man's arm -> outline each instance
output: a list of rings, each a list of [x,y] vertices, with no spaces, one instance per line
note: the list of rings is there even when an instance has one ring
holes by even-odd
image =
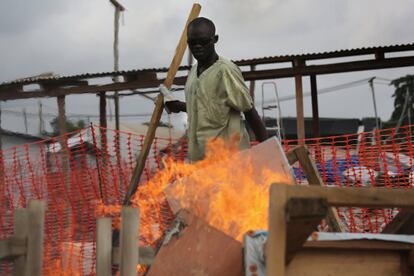
[[[167,107],[169,111],[174,113],[185,112],[186,112],[186,104],[187,103],[176,100],[177,101],[171,101],[165,102],[166,109]]]
[[[257,141],[262,142],[267,139],[267,132],[265,126],[262,121],[257,111],[253,105],[253,108],[243,113],[247,122],[253,131]]]

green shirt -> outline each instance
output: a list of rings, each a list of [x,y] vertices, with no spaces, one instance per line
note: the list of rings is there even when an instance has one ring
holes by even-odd
[[[241,116],[241,112],[249,111],[253,106],[253,102],[243,78],[240,69],[233,63],[221,57],[217,61],[203,72],[198,78],[197,73],[197,65],[193,66],[188,76],[185,88],[186,105],[188,117],[188,136],[189,144],[188,153],[190,161],[197,161],[204,158],[205,148],[208,139],[220,137],[226,139],[230,138],[232,134],[240,134],[240,149],[244,149],[249,147],[249,137]]]

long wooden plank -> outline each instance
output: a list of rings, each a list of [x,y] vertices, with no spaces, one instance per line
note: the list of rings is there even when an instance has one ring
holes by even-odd
[[[310,158],[308,149],[304,146],[300,146],[296,148],[295,147],[294,152],[301,165],[303,170],[305,173],[307,178],[310,185],[324,186],[323,181],[320,176],[315,164],[311,158]],[[336,209],[335,207],[329,207],[328,212],[327,218],[327,222],[329,226],[331,231],[336,232],[344,232],[344,229],[342,225]]]
[[[163,111],[163,97],[161,93],[156,100],[155,106],[145,138],[144,143],[137,160],[137,164],[135,168],[126,194],[123,203],[125,205],[130,205],[130,199],[137,189],[142,173],[144,169],[146,160],[150,150],[155,134],[159,122]],[[200,4],[194,4],[188,18],[177,47],[176,50],[175,55],[170,65],[164,84],[169,89],[173,83],[176,73],[180,65],[187,46],[187,27],[189,23],[199,15],[201,8]]]
[[[246,71],[242,73],[245,81],[256,80],[261,80],[281,78],[289,78],[299,74],[303,76],[312,75],[329,74],[356,71],[372,70],[381,69],[414,66],[414,56],[407,57],[387,58],[383,60],[375,60],[357,61],[342,63],[336,63],[320,65],[311,65],[303,67],[299,67]],[[95,94],[100,92],[111,91],[132,90],[142,88],[151,88],[158,87],[164,80],[139,80],[119,83],[112,83],[101,85],[88,85],[66,88],[59,88],[48,90],[40,90],[24,92],[16,88],[10,87],[0,89],[0,101],[16,99],[21,99],[47,97],[56,97],[61,95],[82,94],[91,93]],[[185,84],[186,76],[181,76],[174,79],[174,84],[181,85]]]
[[[291,185],[287,189],[288,195],[300,198],[326,198],[330,206],[356,207],[379,208],[395,207],[400,208],[406,208],[412,210],[414,209],[414,190],[401,189],[397,188],[370,188],[360,187],[362,188],[349,187],[345,188],[341,187],[325,187],[313,186]],[[273,184],[276,186],[281,184]]]

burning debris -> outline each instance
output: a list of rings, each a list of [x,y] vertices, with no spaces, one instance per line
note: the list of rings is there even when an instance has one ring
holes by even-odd
[[[163,239],[168,247],[161,246],[154,265],[158,264],[158,258],[173,263],[174,258],[187,258],[188,253],[170,253],[176,246],[189,246],[201,255],[193,260],[189,257],[188,261],[196,267],[197,259],[201,262],[206,255],[218,264],[217,260],[224,250],[218,248],[212,251],[210,247],[215,243],[225,248],[226,243],[238,245],[240,256],[237,258],[241,265],[241,242],[245,233],[251,229],[266,229],[268,213],[268,190],[271,183],[277,182],[294,183],[294,179],[283,151],[278,141],[273,138],[240,153],[235,146],[229,146],[222,140],[213,140],[208,143],[207,157],[202,161],[192,164],[166,159],[164,163],[164,168],[149,181],[139,187],[131,201],[133,206],[139,207],[141,212],[140,246],[150,246],[157,247]],[[190,233],[188,238],[178,241],[176,237],[168,237],[167,230],[175,219],[184,217],[196,222],[196,228],[201,227],[199,231],[192,230],[194,226],[188,228],[184,227],[182,234]],[[113,205],[111,206],[100,206],[98,214],[118,216],[121,206]],[[191,214],[181,211],[183,209],[190,210]],[[181,233],[182,227],[176,232]],[[218,274],[204,274],[208,275],[220,275]],[[214,238],[216,234],[218,241]]]

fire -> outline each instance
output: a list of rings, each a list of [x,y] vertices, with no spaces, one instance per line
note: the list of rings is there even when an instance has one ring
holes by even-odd
[[[274,171],[264,166],[259,168],[252,156],[247,152],[238,152],[236,142],[226,144],[223,140],[215,139],[208,142],[206,158],[194,164],[190,164],[167,159],[164,163],[164,169],[160,171],[148,182],[140,187],[132,199],[132,205],[140,207],[141,217],[141,224],[140,235],[148,241],[154,241],[161,237],[168,225],[167,221],[174,216],[168,209],[167,201],[175,212],[180,208],[187,208],[216,228],[237,239],[241,240],[244,233],[251,229],[266,229],[267,225],[268,201],[268,190],[271,183],[278,182],[291,183],[291,175]]]

